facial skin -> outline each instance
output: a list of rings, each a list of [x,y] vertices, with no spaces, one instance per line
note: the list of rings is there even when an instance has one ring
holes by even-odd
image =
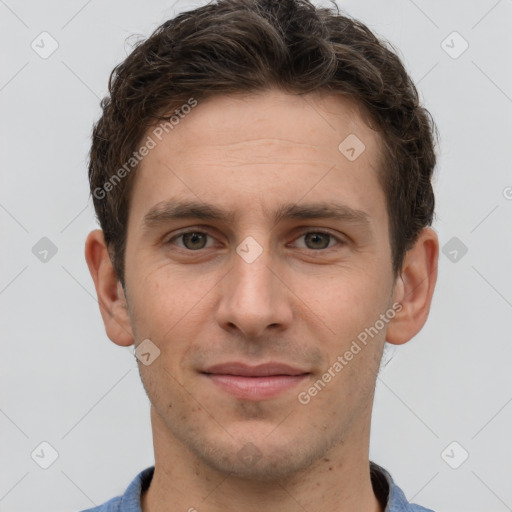
[[[107,333],[113,342],[124,347],[148,339],[160,349],[160,356],[147,366],[139,362],[141,378],[152,405],[151,414],[155,453],[155,475],[142,501],[143,511],[184,510],[194,507],[200,512],[242,510],[377,512],[382,510],[372,491],[368,468],[370,423],[376,378],[385,340],[398,345],[410,340],[426,322],[437,275],[438,239],[434,230],[426,227],[407,256],[400,277],[393,278],[385,196],[377,181],[381,154],[379,135],[365,124],[357,109],[347,100],[333,95],[308,94],[302,97],[275,90],[253,95],[219,96],[199,103],[144,159],[137,171],[129,214],[125,265],[126,296],[115,275],[100,230],[93,231],[86,241],[86,257],[96,288]],[[267,398],[234,396],[202,372],[212,365],[234,361],[253,366],[270,362],[284,363],[307,373],[287,390]],[[305,406],[297,400],[350,348],[357,335],[377,322],[397,302],[402,308],[356,355]],[[206,203],[233,214],[231,221],[191,218],[169,219],[145,225],[144,218],[152,208],[169,200]],[[314,204],[338,203],[366,213],[369,223],[327,218],[284,218],[275,222],[273,213],[287,205],[304,206]],[[337,147],[350,134],[355,134],[367,147],[355,161],[349,161]],[[243,243],[249,237],[255,240],[263,252],[252,262],[246,261],[236,249],[256,249]],[[197,230],[208,234],[189,238],[178,235]]]

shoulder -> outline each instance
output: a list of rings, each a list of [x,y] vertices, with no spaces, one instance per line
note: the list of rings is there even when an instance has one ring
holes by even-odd
[[[81,511],[82,512],[119,512],[122,500],[122,496],[118,496],[113,498],[106,502],[101,505]]]
[[[101,505],[81,511],[82,512],[141,512],[140,498],[142,493],[148,488],[152,478],[154,470],[154,465],[141,471],[129,485],[124,494],[113,498]]]
[[[370,461],[370,469],[374,491],[379,498],[382,497],[381,502],[385,503],[385,507],[384,512],[434,512],[434,511],[419,505],[409,502],[402,490],[395,482],[389,472],[382,467]]]
[[[385,512],[434,512],[433,510],[424,507],[414,503],[410,503],[405,496],[402,490],[394,483],[393,483],[390,490],[390,494],[389,499],[388,506],[385,510]]]

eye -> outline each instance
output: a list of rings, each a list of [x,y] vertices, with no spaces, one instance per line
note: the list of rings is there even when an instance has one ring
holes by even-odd
[[[174,236],[166,242],[166,245],[173,244],[178,240],[182,242],[181,244],[176,244],[179,248],[191,251],[197,251],[208,248],[207,242],[208,238],[214,239],[206,232],[198,229],[194,229]],[[319,230],[306,232],[295,240],[304,239],[306,245],[298,248],[317,251],[331,248],[337,242],[342,245],[345,245],[345,242],[331,233]]]
[[[300,236],[297,240],[304,238],[306,247],[299,247],[314,250],[319,250],[331,248],[330,242],[336,241],[344,245],[345,242],[336,237],[332,234],[328,232],[322,231],[310,231],[305,233]]]
[[[183,246],[178,244],[178,247],[192,251],[202,250],[206,248],[206,243],[207,239],[210,235],[204,231],[198,230],[193,230],[191,231],[183,232],[173,237],[166,242],[166,244],[172,244],[176,240],[180,240],[183,242]]]

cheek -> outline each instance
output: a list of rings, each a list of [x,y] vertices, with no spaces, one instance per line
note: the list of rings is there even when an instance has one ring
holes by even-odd
[[[362,331],[375,323],[381,313],[385,313],[388,284],[383,282],[382,278],[368,266],[366,270],[349,269],[343,270],[337,274],[321,280],[316,278],[314,282],[310,282],[296,294],[305,298],[304,302],[321,319],[334,346],[342,348]]]
[[[385,313],[388,306],[387,297],[389,283],[385,283],[382,276],[368,267],[368,272],[348,272],[343,275],[338,275],[325,281],[323,287],[312,287],[308,292],[311,299],[311,307],[322,321],[327,334],[324,338],[327,366],[322,371],[331,373],[324,375],[327,384],[328,392],[322,395],[333,406],[341,401],[345,403],[354,403],[373,392],[375,381],[385,337],[386,324],[382,324],[380,315]]]
[[[151,338],[152,336],[163,341],[175,331],[182,330],[186,326],[195,325],[201,318],[203,304],[201,300],[208,292],[211,287],[206,279],[199,278],[191,280],[190,273],[185,274],[175,267],[165,265],[143,274],[134,274],[135,285],[131,286],[136,290],[133,294],[135,304],[133,321],[137,326],[142,335]]]
[[[202,275],[191,280],[190,271],[186,275],[175,267],[173,269],[168,265],[136,279],[138,291],[135,295],[135,308],[132,324],[136,326],[137,339],[142,340],[147,338],[157,345],[160,354],[153,364],[147,367],[139,363],[141,377],[149,396],[154,397],[160,408],[168,408],[168,403],[173,403],[176,410],[181,410],[180,404],[190,398],[182,397],[182,385],[188,386],[190,354],[196,355],[202,349],[193,340],[205,339],[203,334],[212,318],[211,304],[208,293],[214,288],[215,280]],[[165,398],[158,395],[164,388],[169,393]]]

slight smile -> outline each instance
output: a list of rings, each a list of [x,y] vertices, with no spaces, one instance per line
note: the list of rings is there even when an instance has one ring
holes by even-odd
[[[230,362],[212,366],[201,372],[212,382],[220,388],[238,398],[249,400],[260,400],[272,398],[292,388],[302,381],[310,374],[308,371],[280,363],[268,363],[252,366],[239,362]]]

